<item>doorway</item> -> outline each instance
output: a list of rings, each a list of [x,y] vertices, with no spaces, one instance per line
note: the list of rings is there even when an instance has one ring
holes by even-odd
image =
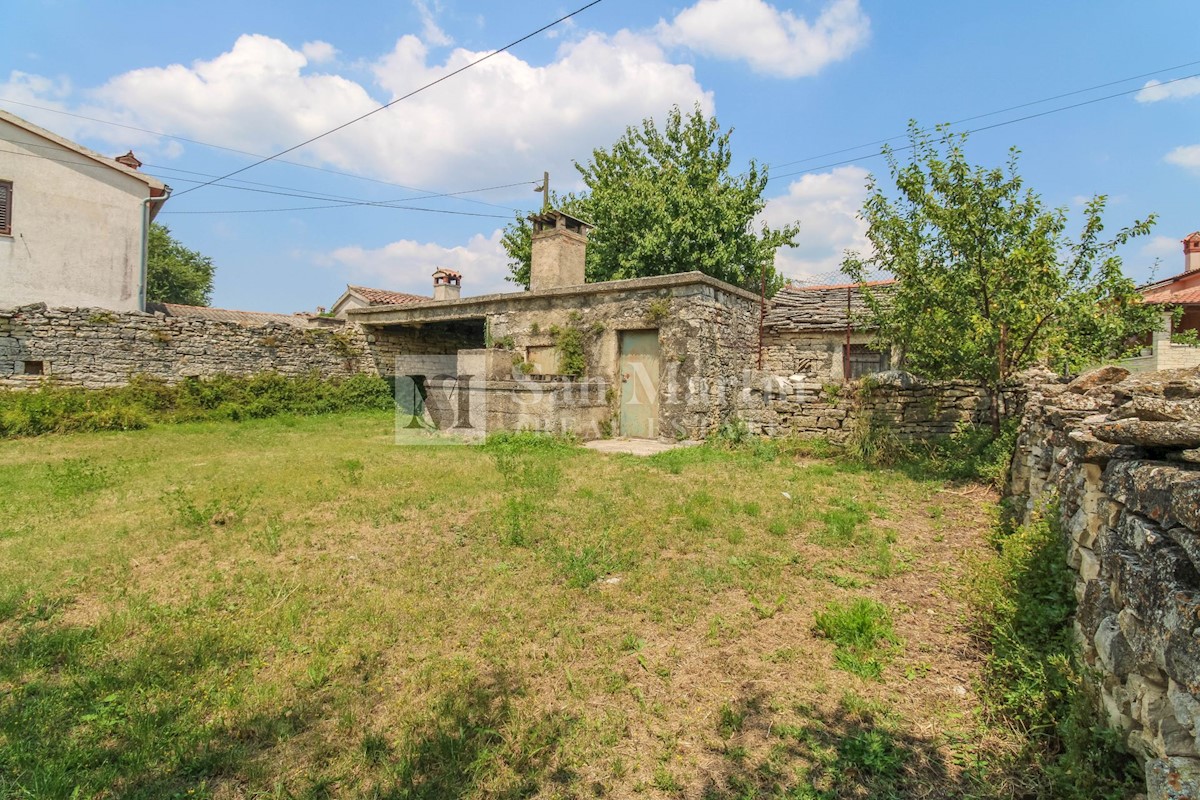
[[[620,433],[624,437],[653,439],[658,437],[660,353],[658,329],[624,331],[620,332],[619,378],[621,382]]]

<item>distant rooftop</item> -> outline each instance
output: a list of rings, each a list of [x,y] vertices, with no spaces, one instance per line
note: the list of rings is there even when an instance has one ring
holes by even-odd
[[[306,315],[242,311],[206,307],[164,303],[147,303],[146,311],[150,313],[161,313],[168,317],[201,319],[233,323],[249,327],[255,327],[271,324],[285,324],[297,327],[310,327]]]
[[[861,291],[863,285],[884,293],[890,293],[894,279],[868,282],[809,286],[787,285],[773,297],[764,321],[765,326],[780,331],[807,332],[823,332],[844,331],[848,326],[860,328],[869,311]]]
[[[381,305],[403,305],[431,301],[430,297],[367,287],[348,285],[348,290],[364,299],[372,306]],[[448,270],[443,270],[448,273],[459,274]]]

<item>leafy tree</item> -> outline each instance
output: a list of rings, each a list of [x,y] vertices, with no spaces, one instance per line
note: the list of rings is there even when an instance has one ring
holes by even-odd
[[[211,258],[184,246],[171,235],[169,228],[158,223],[152,223],[149,231],[146,298],[148,302],[173,303],[197,306],[207,306],[210,302],[215,269]]]
[[[1133,282],[1123,275],[1116,248],[1152,229],[1153,215],[1102,240],[1105,196],[1094,197],[1085,207],[1082,233],[1077,241],[1066,236],[1066,209],[1049,209],[1039,195],[1026,187],[1017,171],[1018,150],[1012,148],[1006,169],[969,165],[963,151],[966,134],[953,134],[940,126],[934,136],[910,123],[911,161],[901,165],[893,150],[884,150],[897,193],[891,198],[872,177],[862,215],[869,225],[870,255],[848,254],[842,269],[858,282],[879,270],[899,280],[889,294],[863,290],[878,330],[877,345],[899,347],[906,369],[933,379],[965,378],[979,382],[990,395],[994,429],[999,430],[1001,388],[1015,373],[1038,362],[1070,370],[1103,358],[1121,355],[1158,324],[1160,312],[1142,304]]]
[[[553,197],[553,207],[594,224],[587,253],[587,275],[589,282],[660,275],[698,270],[719,279],[757,292],[764,273],[771,293],[783,283],[773,266],[775,251],[782,246],[792,247],[800,226],[794,224],[775,230],[763,224],[755,231],[755,219],[765,205],[762,195],[767,183],[767,169],[751,161],[747,170],[739,175],[731,174],[730,130],[722,132],[716,119],[706,117],[698,107],[686,118],[676,106],[669,113],[661,131],[652,119],[645,119],[640,128],[631,126],[609,150],[596,149],[587,165],[575,164],[586,186],[584,193]],[[521,216],[504,230],[503,243],[511,261],[511,281],[529,286],[530,226]]]

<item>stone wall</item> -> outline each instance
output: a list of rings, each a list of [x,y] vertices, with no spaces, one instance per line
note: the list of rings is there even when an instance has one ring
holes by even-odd
[[[315,373],[330,377],[377,371],[360,330],[339,322],[317,325],[298,317],[296,322],[272,322],[254,326],[209,319],[137,312],[118,313],[94,308],[47,308],[43,303],[0,311],[0,387],[27,388],[51,379],[56,384],[101,388],[124,385],[134,374],[143,374],[173,382],[188,377],[203,377],[219,374],[246,375],[271,371],[287,375]],[[24,375],[29,363],[39,364],[42,375]]]
[[[658,436],[669,439],[706,437],[734,412],[744,368],[755,360],[759,306],[754,296],[701,275],[686,274],[613,282],[541,292],[498,295],[395,312],[404,322],[371,323],[383,313],[352,315],[378,344],[390,340],[400,345],[387,351],[388,356],[419,354],[427,331],[438,325],[469,323],[486,327],[486,341],[508,353],[509,362],[534,366],[553,361],[557,338],[554,331],[574,328],[580,332],[586,365],[584,378],[611,387],[598,411],[594,393],[568,392],[563,386],[555,387],[553,399],[525,404],[528,394],[496,399],[496,407],[526,408],[521,417],[528,422],[534,408],[564,419],[545,417],[536,428],[550,430],[565,424],[571,430],[595,430],[602,415],[600,429],[619,435],[619,367],[621,334],[626,331],[658,330],[660,351]],[[507,391],[514,382],[496,381],[495,391]],[[569,397],[588,397],[576,407],[570,404]],[[565,419],[574,413],[578,420]]]
[[[1100,698],[1110,723],[1145,761],[1149,799],[1200,797],[1200,369],[1130,375],[1125,369],[1107,366],[1067,384],[1046,384],[1032,391],[1022,422],[1008,493],[1020,518],[1027,522],[1042,510],[1056,513],[1069,539],[1069,563],[1076,572],[1077,632],[1087,663],[1097,670]]]
[[[921,439],[952,434],[961,424],[986,425],[990,418],[987,398],[976,385],[964,382],[928,382],[903,372],[888,372],[850,383],[821,383],[798,376],[787,378],[754,372],[745,375],[745,388],[739,393],[736,412],[753,434],[771,436],[826,437],[835,442],[844,442],[858,419],[889,427],[901,439]],[[1015,390],[1006,394],[1006,406],[1013,414],[1023,403],[1022,391]]]

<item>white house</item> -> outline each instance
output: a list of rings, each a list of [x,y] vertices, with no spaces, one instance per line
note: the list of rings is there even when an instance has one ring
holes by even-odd
[[[139,162],[130,154],[118,160],[105,157],[0,109],[0,308],[42,302],[52,306],[98,307],[118,311],[145,309],[146,244],[149,225],[171,192],[164,183],[137,170]]]

